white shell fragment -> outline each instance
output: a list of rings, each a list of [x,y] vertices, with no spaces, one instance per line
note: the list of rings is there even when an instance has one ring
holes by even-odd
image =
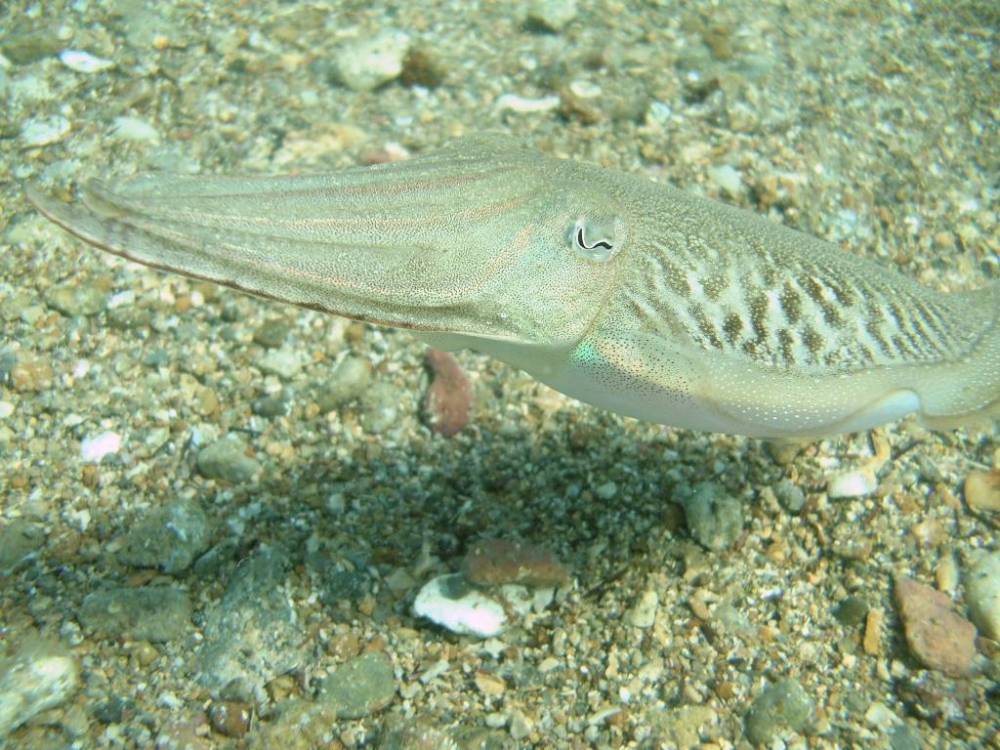
[[[84,51],[76,50],[64,50],[59,56],[60,61],[67,67],[77,72],[89,74],[99,72],[112,67],[114,63],[110,60],[97,57]]]
[[[503,606],[497,601],[470,587],[461,574],[451,574],[436,577],[423,586],[417,595],[413,607],[414,614],[428,619],[452,632],[486,638],[498,635],[503,629],[506,619]]]
[[[846,472],[835,476],[828,483],[827,494],[831,499],[842,498],[853,498],[866,496],[871,494],[878,488],[878,481],[873,470],[868,466],[857,470]]]
[[[116,453],[120,450],[122,438],[118,433],[108,431],[94,436],[85,438],[81,444],[81,456],[84,461],[96,463],[101,461],[105,456]]]

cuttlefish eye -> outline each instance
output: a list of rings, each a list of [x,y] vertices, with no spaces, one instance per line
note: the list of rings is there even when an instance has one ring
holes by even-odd
[[[574,248],[586,258],[600,262],[606,262],[619,252],[624,241],[624,229],[620,219],[612,216],[600,217],[584,216],[577,219],[571,230],[570,242]]]

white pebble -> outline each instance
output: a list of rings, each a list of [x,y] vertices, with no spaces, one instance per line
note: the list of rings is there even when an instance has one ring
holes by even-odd
[[[59,54],[60,61],[69,68],[77,72],[90,74],[105,70],[113,66],[113,61],[94,56],[84,51],[76,50],[66,50]]]
[[[496,106],[499,111],[511,111],[519,113],[532,113],[549,111],[558,107],[560,103],[559,97],[554,95],[535,99],[531,99],[512,94],[505,94],[496,99]]]
[[[71,123],[67,118],[60,116],[45,118],[31,118],[24,123],[20,132],[20,138],[28,147],[38,147],[58,142],[67,136],[71,130]]]
[[[966,598],[972,620],[984,635],[993,640],[1000,640],[1000,552],[981,552],[974,560],[965,577]]]
[[[506,619],[502,605],[478,591],[470,588],[461,574],[453,574],[436,577],[423,586],[414,601],[413,610],[416,616],[423,617],[456,633],[488,638],[497,635],[502,632]]]
[[[101,461],[105,456],[116,453],[120,450],[122,438],[118,433],[108,431],[85,439],[81,442],[81,456],[84,461],[96,463]]]
[[[5,419],[13,414],[15,408],[13,403],[6,401],[0,401],[0,419]]]
[[[840,474],[832,478],[828,484],[827,493],[829,498],[853,498],[866,496],[874,492],[879,485],[872,468],[865,467],[860,469]]]
[[[118,139],[131,142],[159,143],[160,137],[157,129],[142,119],[124,116],[114,119],[111,135]]]

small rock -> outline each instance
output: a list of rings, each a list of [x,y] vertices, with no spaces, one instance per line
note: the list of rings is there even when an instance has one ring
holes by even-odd
[[[658,596],[655,590],[648,589],[641,594],[639,599],[627,613],[626,618],[629,624],[635,627],[642,628],[649,628],[653,626],[658,608]]]
[[[94,56],[84,51],[76,50],[65,50],[59,54],[60,61],[67,67],[77,72],[91,74],[105,70],[113,66],[113,61]]]
[[[878,488],[878,481],[874,471],[871,467],[866,466],[858,469],[839,474],[828,481],[827,496],[832,499],[862,497],[872,494]]]
[[[334,66],[338,80],[353,91],[370,91],[395,79],[401,74],[410,40],[407,34],[396,30],[388,30],[370,38],[357,40],[342,47],[335,55]]]
[[[191,603],[186,593],[168,586],[148,586],[133,588],[120,587],[94,592],[86,596],[79,611],[79,620],[84,627],[105,636],[114,638],[124,636],[137,640],[160,642],[177,640],[185,636],[191,626]]]
[[[481,638],[488,638],[501,633],[507,620],[503,605],[499,602],[472,588],[461,573],[435,577],[421,588],[414,602],[413,611],[416,616],[425,618],[455,633],[471,635]]]
[[[24,122],[20,131],[20,139],[26,147],[35,148],[59,142],[70,134],[72,127],[70,121],[61,115],[47,118],[31,118]]]
[[[253,715],[253,707],[249,703],[237,701],[216,701],[210,707],[208,713],[209,722],[216,731],[226,736],[237,738],[243,737],[249,730]]]
[[[254,459],[246,455],[244,443],[236,435],[229,435],[207,446],[199,451],[197,458],[197,466],[202,475],[211,479],[219,479],[234,483],[248,481],[256,474],[260,467],[259,463]]]
[[[433,431],[446,437],[454,436],[465,427],[469,420],[472,403],[472,386],[463,370],[453,355],[447,352],[429,349],[426,356],[426,361],[432,372],[432,379],[424,401],[424,412],[428,423]]]
[[[133,143],[159,144],[161,140],[160,132],[151,124],[145,120],[129,116],[119,116],[114,119],[110,133],[111,137],[118,140]]]
[[[789,479],[785,478],[774,485],[773,490],[776,497],[783,507],[791,513],[798,513],[804,507],[806,500],[804,492],[793,482]]]
[[[38,551],[44,546],[46,537],[42,526],[23,519],[15,519],[0,529],[0,576],[11,574],[34,557]]]
[[[58,646],[44,641],[33,640],[19,647],[10,657],[0,660],[0,745],[5,736],[39,713],[62,703],[68,699],[76,689],[79,681],[78,667],[74,659],[68,655]]]
[[[324,383],[317,397],[317,401],[322,412],[328,412],[361,396],[368,388],[371,378],[371,366],[368,361],[354,356],[348,356],[339,363],[333,371],[328,381]]]
[[[338,719],[360,719],[383,709],[391,703],[395,696],[397,688],[393,667],[387,656],[380,652],[370,652],[355,658],[335,670],[323,681],[317,701],[333,708]]]
[[[45,301],[48,306],[69,317],[86,316],[94,316],[106,308],[108,294],[88,284],[66,284],[53,287],[47,290],[44,296]]]
[[[979,471],[970,472],[964,483],[964,490],[966,501],[971,509],[982,512],[1000,512],[1000,470],[995,469],[989,472]]]
[[[277,395],[268,395],[253,401],[251,408],[254,414],[267,418],[271,418],[283,416],[287,416],[290,412],[291,403],[285,393]]]
[[[757,745],[766,745],[785,731],[799,732],[806,727],[812,715],[813,704],[812,700],[796,680],[789,678],[770,685],[761,692],[754,701],[746,717],[746,733],[749,740]]]
[[[53,369],[48,359],[28,353],[19,353],[17,360],[10,370],[10,381],[14,390],[21,392],[36,392],[48,390],[53,386],[54,374]]]
[[[527,25],[531,28],[543,31],[557,33],[567,26],[577,16],[577,5],[576,0],[532,0],[528,6],[526,17]]]
[[[514,583],[535,587],[557,587],[569,581],[569,571],[548,549],[534,544],[497,539],[479,541],[471,547],[462,562],[462,571],[468,581],[476,585],[487,586],[501,585]]]
[[[376,384],[365,392],[361,405],[362,410],[359,416],[359,422],[365,431],[374,435],[383,433],[398,421],[398,410],[401,399],[398,389],[390,383],[381,382]]]
[[[682,495],[681,500],[688,528],[693,538],[709,550],[718,551],[731,547],[739,538],[743,527],[742,504],[726,492],[724,488],[713,482],[703,482],[690,491]]]
[[[966,598],[972,620],[987,637],[995,641],[1000,641],[1000,552],[982,552],[975,561],[965,577]]]
[[[203,645],[197,657],[198,667],[197,681],[215,691],[231,684],[245,686],[245,692],[259,700],[264,698],[263,686],[275,677],[297,668],[303,660],[302,647],[305,636],[287,591],[287,577],[291,564],[288,554],[279,548],[263,545],[235,569],[221,601],[207,611]]]
[[[955,612],[947,595],[921,583],[899,575],[895,581],[895,598],[907,642],[917,659],[927,667],[955,677],[967,674],[975,654],[975,627]]]
[[[731,198],[739,198],[744,191],[744,186],[742,181],[742,177],[739,171],[730,165],[720,165],[711,167],[707,171],[707,176],[716,187]]]
[[[907,724],[901,723],[894,727],[891,732],[890,739],[890,750],[922,750],[924,744],[918,731]]]
[[[710,733],[718,723],[719,717],[716,711],[709,706],[685,705],[666,711],[657,711],[651,723],[658,742],[657,747],[669,748],[679,750],[694,750],[702,745],[703,732]]]
[[[81,441],[80,450],[81,459],[86,462],[93,463],[100,463],[106,456],[116,454],[120,450],[122,441],[121,435],[114,432],[109,431],[86,437]]]
[[[404,59],[403,68],[400,78],[405,85],[412,86],[421,86],[427,88],[436,88],[444,82],[448,75],[448,69],[433,49],[421,46],[410,46]]]
[[[117,555],[124,564],[133,566],[158,568],[168,574],[176,574],[188,569],[199,555],[207,550],[210,543],[211,529],[208,517],[194,499],[182,499],[166,506],[148,511],[127,533],[124,545]]]
[[[305,363],[303,355],[297,350],[288,347],[284,347],[279,349],[269,350],[264,355],[257,363],[257,367],[263,372],[277,375],[279,377],[287,380],[295,376],[302,368]]]
[[[835,608],[833,613],[838,622],[846,626],[855,626],[860,624],[865,621],[869,610],[869,606],[866,600],[858,596],[848,596],[839,603]]]
[[[253,340],[262,346],[271,349],[280,347],[288,336],[292,326],[285,320],[279,319],[272,319],[266,321],[254,331]]]

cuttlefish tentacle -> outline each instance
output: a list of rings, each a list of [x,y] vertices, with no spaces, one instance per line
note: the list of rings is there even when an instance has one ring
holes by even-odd
[[[1000,414],[1000,285],[951,295],[932,291],[874,262],[842,252],[838,247],[738,209],[696,197],[645,179],[572,161],[546,157],[502,138],[479,136],[407,162],[302,177],[141,177],[112,189],[93,181],[83,191],[83,207],[57,201],[30,187],[27,195],[42,213],[88,243],[135,261],[272,298],[357,319],[414,330],[438,346],[475,348],[517,366],[567,394],[627,415],[683,427],[770,437],[810,436],[859,430],[916,413],[932,427],[994,419]]]

